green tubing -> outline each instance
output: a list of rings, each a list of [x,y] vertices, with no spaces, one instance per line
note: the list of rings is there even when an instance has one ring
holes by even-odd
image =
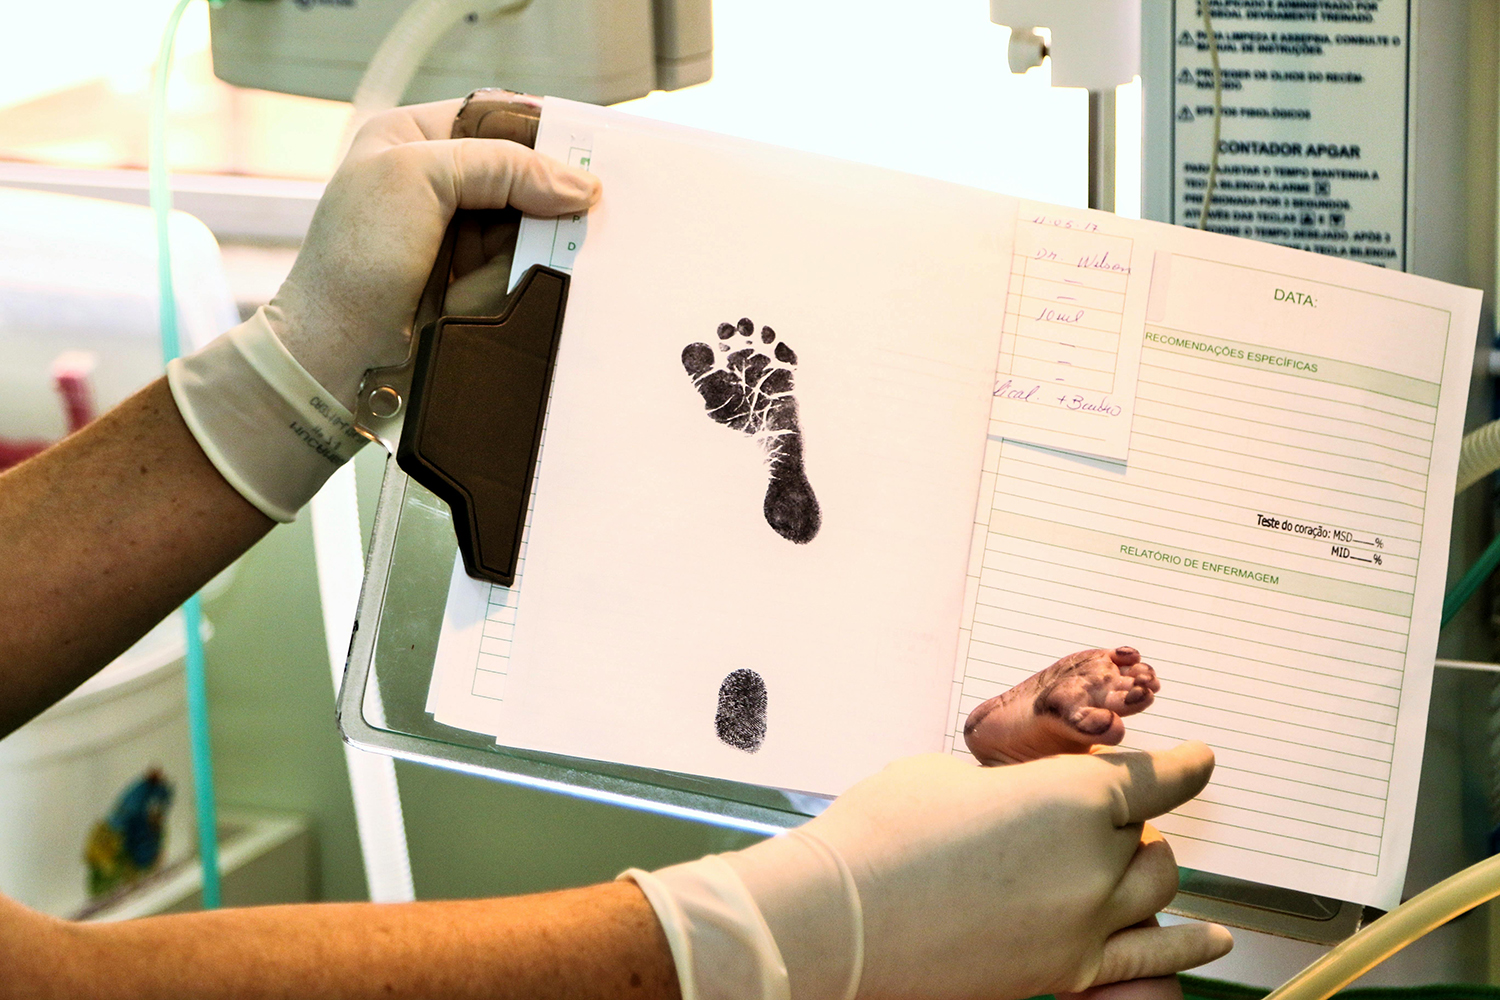
[[[1482,554],[1446,595],[1443,604],[1441,624],[1445,626],[1452,620],[1472,596],[1490,577],[1500,563],[1500,536],[1497,536]]]
[[[215,795],[209,736],[200,598],[194,594],[182,607],[186,636],[186,686],[202,880],[202,904],[205,909],[218,909],[221,900]],[[168,180],[166,154],[167,85],[170,74],[173,45],[180,19],[191,0],[179,0],[167,22],[154,73],[150,127],[149,168],[150,201],[155,217],[158,251],[159,321],[164,362],[169,362],[181,354],[171,267],[169,229],[171,194]]]
[[[1500,420],[1494,420],[1465,435],[1462,441],[1456,487],[1456,493],[1460,494],[1500,468]],[[1444,626],[1453,618],[1469,599],[1489,578],[1500,563],[1500,536],[1498,536],[1445,597],[1441,622]]]

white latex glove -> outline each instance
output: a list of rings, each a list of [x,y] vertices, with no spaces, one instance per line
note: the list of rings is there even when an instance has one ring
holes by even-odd
[[[1233,946],[1227,930],[1211,924],[1135,928],[1169,901],[1176,890],[1177,872],[1170,849],[1161,839],[1142,844],[1143,822],[1184,803],[1204,787],[1212,770],[1212,753],[1204,744],[1190,743],[1165,752],[1063,756],[1002,768],[982,768],[943,754],[902,760],[854,787],[806,826],[747,849],[654,873],[629,872],[651,899],[672,943],[686,1000],[733,995],[818,1000],[847,998],[1018,998],[1176,972],[1220,957]]]
[[[307,371],[352,410],[361,376],[368,368],[399,363],[406,357],[412,319],[447,226],[456,209],[493,209],[512,205],[532,215],[554,216],[587,208],[599,199],[598,179],[524,146],[500,139],[449,139],[461,101],[454,100],[394,109],[374,117],[360,129],[346,157],[325,190],[292,271],[265,311],[273,330]]]
[[[270,517],[287,521],[363,442],[350,427],[358,386],[365,370],[405,360],[415,309],[454,210],[514,207],[543,217],[582,210],[598,200],[598,180],[526,147],[505,140],[449,138],[460,100],[397,108],[376,116],[363,126],[324,192],[292,271],[271,303],[242,325],[194,356],[173,364],[168,373],[180,411],[211,460],[230,483]]]

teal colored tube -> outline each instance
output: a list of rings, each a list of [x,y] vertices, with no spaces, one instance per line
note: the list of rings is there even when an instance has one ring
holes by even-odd
[[[1471,597],[1490,577],[1500,565],[1500,536],[1497,536],[1482,554],[1447,594],[1444,599],[1441,624],[1446,625],[1454,618]]]
[[[209,733],[204,651],[202,640],[200,599],[196,594],[188,599],[182,609],[186,632],[186,686],[200,858],[202,873],[202,904],[205,909],[218,909],[221,900],[216,808]],[[166,160],[167,91],[174,42],[180,19],[191,0],[179,0],[166,25],[155,69],[150,127],[149,173],[150,201],[155,217],[158,254],[159,318],[164,364],[179,356],[180,350],[170,256],[169,221],[171,199]]]

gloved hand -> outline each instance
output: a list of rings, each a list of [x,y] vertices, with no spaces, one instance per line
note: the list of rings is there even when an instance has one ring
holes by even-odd
[[[900,761],[851,789],[805,827],[737,852],[652,873],[631,872],[655,907],[674,949],[685,1000],[732,995],[828,1000],[857,997],[1016,998],[1180,971],[1219,957],[1232,947],[1227,930],[1213,925],[1134,927],[1160,909],[1175,893],[1178,872],[1163,840],[1142,837],[1144,820],[1169,811],[1202,790],[1212,769],[1212,752],[1200,743],[1187,743],[1167,752],[1062,756],[991,770],[938,754]]]
[[[405,358],[417,303],[454,210],[512,206],[543,216],[583,210],[598,200],[597,179],[523,146],[503,140],[449,138],[460,100],[399,108],[376,116],[362,127],[319,204],[292,271],[269,306],[198,354],[170,365],[168,375],[180,411],[210,459],[229,482],[270,517],[287,521],[364,441],[353,432],[351,411],[362,375],[368,368],[399,363]]]
[[[493,209],[512,205],[531,215],[552,216],[588,208],[599,198],[600,185],[594,176],[505,139],[449,138],[461,101],[454,100],[394,109],[374,117],[360,129],[346,157],[325,190],[292,271],[265,311],[273,330],[302,365],[345,406],[352,409],[361,376],[369,368],[404,361],[416,304],[455,209]]]

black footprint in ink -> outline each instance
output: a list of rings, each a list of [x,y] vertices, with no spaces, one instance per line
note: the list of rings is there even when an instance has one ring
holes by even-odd
[[[726,744],[752,754],[759,750],[766,735],[768,698],[766,686],[761,676],[752,669],[739,669],[730,673],[721,684],[715,723],[718,736]]]
[[[763,507],[766,520],[779,535],[801,545],[815,538],[821,524],[821,511],[804,471],[801,434],[796,401],[792,393],[796,355],[786,343],[775,343],[776,333],[765,325],[755,337],[753,323],[746,317],[735,324],[723,323],[718,330],[718,351],[704,343],[692,343],[682,351],[682,363],[703,398],[706,410],[715,421],[752,436],[765,449],[770,476]]]

